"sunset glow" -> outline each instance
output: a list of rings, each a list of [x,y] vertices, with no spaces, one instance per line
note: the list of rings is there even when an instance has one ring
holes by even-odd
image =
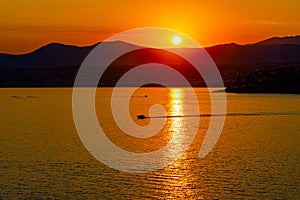
[[[183,33],[193,38],[203,46],[209,46],[218,44],[235,42],[241,44],[253,43],[270,37],[279,36],[296,35],[300,33],[300,16],[298,10],[300,6],[300,1],[296,0],[292,0],[288,2],[280,1],[271,1],[273,2],[255,0],[242,2],[235,0],[229,2],[221,1],[206,2],[200,1],[172,1],[168,0],[160,2],[158,7],[156,3],[149,2],[133,1],[111,1],[109,2],[92,0],[84,1],[63,0],[58,2],[30,0],[26,1],[13,1],[1,0],[0,14],[0,22],[1,27],[0,36],[0,52],[7,53],[23,53],[32,51],[46,44],[53,42],[82,46],[90,45],[101,41],[115,34],[129,29],[141,27],[162,27],[172,29]]]

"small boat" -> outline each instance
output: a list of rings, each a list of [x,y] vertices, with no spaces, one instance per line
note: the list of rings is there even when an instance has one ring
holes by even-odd
[[[142,115],[137,115],[137,119],[143,119],[147,118],[145,115],[141,114]]]

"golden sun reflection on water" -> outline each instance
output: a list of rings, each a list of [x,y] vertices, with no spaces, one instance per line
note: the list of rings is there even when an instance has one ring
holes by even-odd
[[[191,164],[186,154],[184,154],[174,163],[163,170],[166,176],[170,177],[168,181],[163,184],[167,195],[168,195],[167,199],[179,199],[192,198],[196,196],[193,186],[196,181],[194,176],[193,176]],[[186,137],[187,131],[185,126],[187,125],[186,120],[188,120],[187,118],[179,117],[185,115],[185,105],[184,98],[185,100],[185,95],[184,91],[180,88],[171,88],[169,94],[169,100],[167,114],[169,116],[177,116],[168,118],[167,122],[169,126],[167,130],[171,136],[174,144],[173,152],[171,148],[169,154],[175,154],[177,148],[184,148]],[[203,197],[198,194],[196,199],[203,199]]]
[[[181,88],[173,88],[170,90],[169,97],[168,111],[167,114],[169,116],[180,116],[184,115],[184,113],[183,108],[184,110],[183,102],[184,94]],[[170,118],[169,118],[168,122],[170,125],[168,129],[169,134],[172,135],[173,139],[176,143],[175,149],[176,148],[182,148],[182,145],[184,137],[183,129],[184,127],[183,122],[183,118],[181,117],[172,117]]]

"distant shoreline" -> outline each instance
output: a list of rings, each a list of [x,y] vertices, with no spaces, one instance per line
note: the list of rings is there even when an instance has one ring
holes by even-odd
[[[269,94],[279,94],[296,95],[300,95],[300,93],[284,92],[266,91],[228,91],[227,89],[223,89],[219,87],[210,87],[213,89],[217,89],[211,92],[216,93],[220,93],[224,92],[227,94]],[[51,86],[47,87],[0,87],[0,91],[2,89],[63,89],[82,88],[87,88],[85,89],[91,88],[95,88],[93,87],[72,87]],[[97,89],[104,89],[123,88],[136,88],[133,86],[124,86],[112,87],[108,86],[106,87],[97,87]],[[181,88],[185,89],[192,88],[198,89],[196,88],[207,88],[205,87],[185,87],[175,86],[173,87],[168,87],[171,88]],[[156,86],[158,87],[138,87],[141,88],[150,88],[148,89],[155,88],[166,88],[164,87],[160,87]]]

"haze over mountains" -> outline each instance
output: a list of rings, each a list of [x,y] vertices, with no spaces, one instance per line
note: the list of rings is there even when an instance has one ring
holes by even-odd
[[[18,55],[0,54],[0,87],[71,87],[73,85],[77,71],[82,62],[88,54],[97,44],[85,47],[78,47],[56,43],[52,43],[42,47],[28,54]],[[280,38],[276,37],[272,38],[253,44],[243,45],[233,44],[224,44],[205,48],[212,58],[218,67],[224,80],[226,86],[233,82],[238,76],[244,75],[254,70],[265,69],[272,69],[280,67],[288,67],[292,66],[298,68],[300,65],[300,36],[284,37]],[[127,43],[117,41],[105,43],[108,49],[112,50],[121,46],[132,45]],[[109,77],[102,86],[111,86]],[[203,86],[203,82],[195,82],[194,86]],[[118,73],[118,68],[109,75],[113,78],[113,73]],[[117,64],[120,67],[127,65],[121,62]],[[160,55],[151,55],[158,57]],[[145,58],[148,56],[145,54]],[[193,51],[193,49],[188,50]]]

